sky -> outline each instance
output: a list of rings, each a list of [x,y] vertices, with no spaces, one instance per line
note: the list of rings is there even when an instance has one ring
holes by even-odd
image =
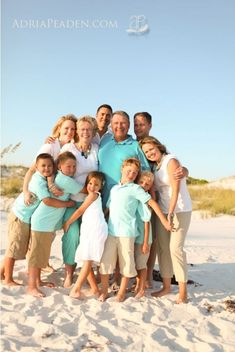
[[[131,133],[133,133],[133,114],[139,111],[147,111],[152,115],[153,123],[151,134],[159,139],[189,170],[190,176],[210,180],[235,175],[235,1],[230,0],[50,0],[2,0],[2,55],[1,70],[2,74],[1,95],[1,149],[11,144],[22,143],[14,153],[7,154],[0,162],[4,163],[29,166],[59,117],[65,114],[72,113],[79,117],[85,115],[95,116],[97,107],[104,103],[110,104],[114,110],[124,110],[131,116]]]

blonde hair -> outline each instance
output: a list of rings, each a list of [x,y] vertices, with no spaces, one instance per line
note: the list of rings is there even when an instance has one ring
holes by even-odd
[[[80,117],[77,121],[77,130],[79,129],[79,125],[84,122],[86,122],[90,124],[92,129],[93,137],[95,136],[98,129],[98,127],[97,122],[95,118],[88,115]]]
[[[139,159],[132,157],[134,158],[129,158],[123,161],[122,166],[123,169],[126,166],[131,165],[135,165],[139,170],[140,172],[141,168],[141,164]]]
[[[141,172],[138,178],[137,182],[139,182],[141,178],[145,177],[148,178],[153,184],[154,179],[154,175],[151,171],[145,170]]]
[[[60,134],[60,130],[63,123],[68,120],[74,122],[75,128],[74,142],[75,141],[77,141],[77,125],[76,127],[77,120],[76,116],[72,114],[68,114],[59,118],[57,122],[52,130],[52,136],[55,138],[59,138]]]

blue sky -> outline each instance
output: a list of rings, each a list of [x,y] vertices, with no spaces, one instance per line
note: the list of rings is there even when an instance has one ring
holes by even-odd
[[[2,0],[2,94],[1,143],[2,147],[22,141],[22,145],[15,153],[7,156],[1,161],[6,163],[30,165],[36,153],[58,118],[64,114],[73,113],[78,117],[87,114],[94,116],[99,104],[108,103],[116,110],[126,110],[132,119],[136,111],[149,111],[153,117],[153,125],[152,134],[165,144],[189,169],[191,176],[211,180],[235,174],[235,64],[235,1],[231,0],[117,0]],[[133,23],[142,19],[149,27],[149,32],[142,34],[128,34],[127,29],[133,27]]]

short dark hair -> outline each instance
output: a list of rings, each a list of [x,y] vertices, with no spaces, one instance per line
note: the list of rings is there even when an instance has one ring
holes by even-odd
[[[112,114],[113,111],[111,106],[107,104],[103,104],[101,105],[97,108],[96,114],[97,113],[98,113],[101,108],[106,108],[110,110]]]
[[[39,160],[44,159],[50,159],[52,162],[54,166],[54,160],[52,156],[53,155],[51,155],[48,153],[43,153],[39,154],[36,158],[36,164],[37,164]]]
[[[137,118],[135,117],[139,115],[145,117],[148,123],[151,124],[152,122],[152,116],[147,112],[137,112],[136,114],[135,112],[134,119]]]

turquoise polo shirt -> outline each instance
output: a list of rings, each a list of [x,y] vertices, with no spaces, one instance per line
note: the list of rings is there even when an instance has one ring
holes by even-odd
[[[136,222],[137,211],[139,203],[144,203],[148,202],[151,198],[150,194],[144,191],[138,184],[132,183],[120,184],[114,186],[111,190],[109,199],[107,205],[109,209],[109,217],[108,226],[109,234],[113,236],[120,237],[137,237],[137,220]]]
[[[66,208],[59,208],[48,206],[42,202],[40,204],[34,213],[31,219],[31,229],[34,231],[49,232],[53,232],[58,229],[62,227],[62,219],[65,212]],[[65,175],[59,170],[56,176],[54,182],[59,188],[63,190],[64,194],[59,197],[53,197],[53,198],[65,201],[69,199],[70,194],[75,194],[79,192],[84,187],[78,183],[71,177]]]
[[[137,236],[135,242],[135,243],[139,244],[143,244],[144,238],[144,222],[150,222],[150,221],[151,217],[151,208],[150,210],[147,204],[139,203],[137,211]],[[152,242],[152,232],[151,223],[150,223],[149,230],[149,237],[148,244],[151,244]]]
[[[106,135],[101,141],[98,154],[99,166],[99,171],[103,172],[106,177],[106,181],[102,193],[103,205],[107,202],[111,188],[118,183],[121,178],[121,166],[124,160],[133,157],[138,158],[140,161],[142,170],[150,170],[148,162],[137,141],[133,139],[129,134],[127,139],[121,142],[118,142],[115,140],[113,135]]]
[[[47,186],[47,179],[44,177],[37,171],[32,177],[31,181],[29,183],[29,188],[28,186],[29,191],[35,195],[34,202],[34,203],[28,206],[24,204],[24,196],[23,192],[17,197],[13,205],[12,210],[15,215],[23,222],[29,224],[30,222],[31,217],[35,210],[39,205],[42,199],[46,198],[51,196]]]

